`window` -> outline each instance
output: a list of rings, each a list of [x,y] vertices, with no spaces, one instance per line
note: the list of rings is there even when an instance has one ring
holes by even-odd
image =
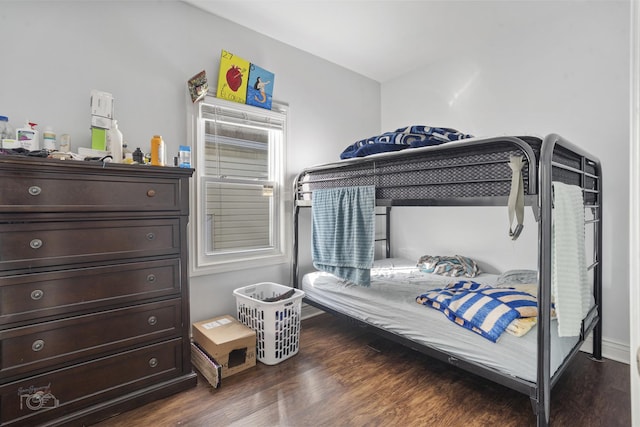
[[[286,245],[283,208],[284,155],[286,132],[286,111],[274,104],[274,110],[267,110],[230,102],[212,97],[208,97],[197,106],[194,158],[196,184],[195,223],[193,238],[196,246],[196,253],[192,254],[193,274],[235,270],[258,265],[285,261]]]

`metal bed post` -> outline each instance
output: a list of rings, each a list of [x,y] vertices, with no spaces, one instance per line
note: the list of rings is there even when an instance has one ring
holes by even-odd
[[[598,308],[599,320],[593,330],[593,342],[592,355],[597,360],[602,360],[602,335],[603,327],[602,323],[603,319],[602,306],[602,256],[603,252],[602,243],[602,234],[603,226],[602,213],[603,209],[602,196],[603,191],[601,166],[598,162],[595,166],[598,178],[598,184],[597,210],[596,241],[595,245],[597,253],[597,265],[595,266],[594,297]]]
[[[294,236],[292,260],[292,284],[294,288],[298,288],[299,286],[298,282],[299,278],[298,252],[298,247],[299,243],[298,238],[298,230],[299,212],[300,208],[296,205],[294,200],[293,226],[294,228],[293,232]]]
[[[538,202],[540,211],[539,232],[539,269],[540,279],[538,297],[539,295],[539,306],[537,346],[537,381],[535,401],[537,422],[538,427],[544,427],[549,424],[550,404],[550,339],[551,317],[551,283],[552,271],[551,267],[552,209],[553,198],[552,193],[552,165],[553,151],[556,141],[555,135],[549,135],[543,141],[540,154],[539,177],[539,193]]]
[[[293,220],[292,225],[293,225],[292,270],[292,284],[293,288],[299,288],[299,217],[300,207],[298,203],[299,180],[302,175],[298,175],[294,180],[293,185]]]
[[[386,207],[385,211],[386,213],[385,233],[386,243],[386,257],[389,258],[391,257],[390,236],[390,219],[391,207]]]

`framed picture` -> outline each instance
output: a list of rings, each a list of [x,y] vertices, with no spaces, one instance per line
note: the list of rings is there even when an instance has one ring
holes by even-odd
[[[271,109],[272,103],[272,97],[274,82],[274,74],[254,64],[250,64],[248,85],[247,89],[246,104],[264,108],[267,109]]]
[[[235,55],[225,50],[222,50],[220,62],[220,67],[217,90],[217,97],[219,98],[241,103],[245,103],[247,98],[247,90],[248,84],[250,63],[246,60]]]
[[[188,87],[192,102],[196,102],[204,98],[207,93],[208,89],[208,84],[206,74],[204,70],[192,77],[188,82]]]

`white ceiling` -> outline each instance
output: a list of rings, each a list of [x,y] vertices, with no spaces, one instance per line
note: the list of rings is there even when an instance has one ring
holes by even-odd
[[[514,38],[525,34],[529,25],[547,25],[559,15],[555,12],[558,7],[566,13],[567,9],[581,2],[573,0],[310,0],[184,0],[190,4],[376,80],[384,82],[444,58],[449,59],[471,54],[479,43],[501,44],[514,42]]]

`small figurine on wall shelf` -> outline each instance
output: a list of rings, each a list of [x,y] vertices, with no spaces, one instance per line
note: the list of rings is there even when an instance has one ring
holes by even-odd
[[[205,70],[204,70],[192,77],[188,82],[188,87],[192,102],[194,103],[204,98],[208,90],[208,83]]]

